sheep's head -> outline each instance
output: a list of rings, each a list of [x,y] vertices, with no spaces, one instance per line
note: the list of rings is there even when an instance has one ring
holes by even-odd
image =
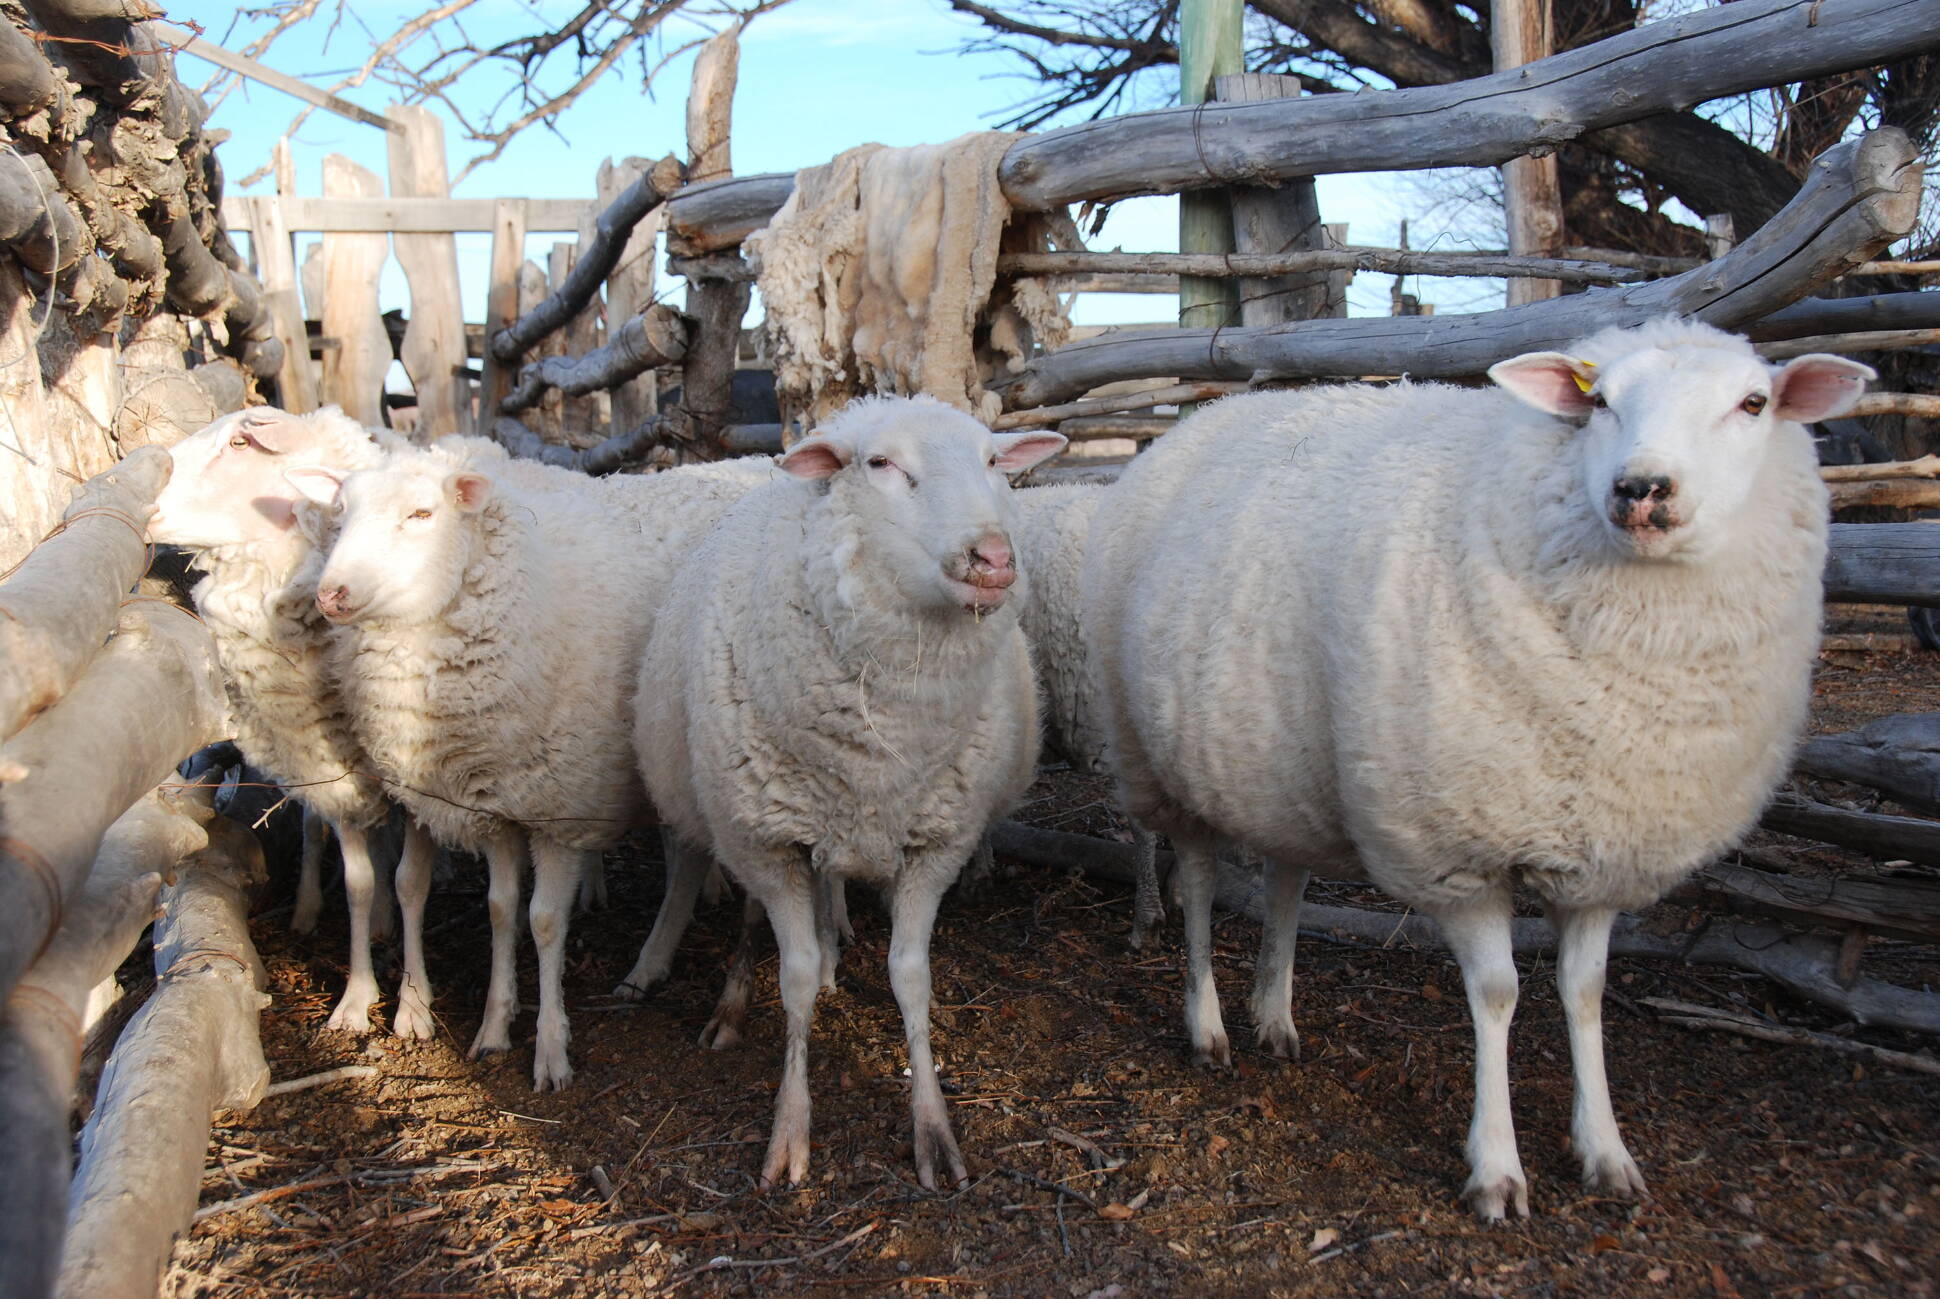
[[[876,398],[851,405],[780,458],[781,468],[800,478],[825,481],[836,505],[856,518],[861,556],[876,566],[910,605],[927,611],[987,612],[1003,606],[1018,579],[1010,537],[1012,516],[1007,475],[1022,472],[1061,450],[1067,440],[1055,433],[994,434],[970,416],[930,399]],[[853,557],[837,556],[839,566]]]
[[[345,475],[320,467],[293,468],[287,477],[304,495],[336,512],[339,533],[318,580],[317,605],[326,618],[339,624],[378,620],[418,623],[438,616],[458,597],[471,554],[469,518],[484,510],[494,491],[491,479],[450,456],[436,451],[404,451],[377,467]]]
[[[224,416],[172,447],[173,474],[157,500],[157,510],[148,527],[153,541],[200,549],[282,540],[292,532],[299,495],[283,474],[291,465],[320,464],[343,470],[371,463],[380,452],[371,434],[332,406],[305,416],[263,405]]]
[[[1663,321],[1631,330],[1605,331],[1567,353],[1538,351],[1492,366],[1489,376],[1525,403],[1582,424],[1574,444],[1587,502],[1619,554],[1642,558],[1702,559],[1729,534],[1731,520],[1748,503],[1775,444],[1802,436],[1797,426],[1836,416],[1851,408],[1874,372],[1864,365],[1824,353],[1802,356],[1780,367],[1765,363],[1744,340],[1692,322]]]

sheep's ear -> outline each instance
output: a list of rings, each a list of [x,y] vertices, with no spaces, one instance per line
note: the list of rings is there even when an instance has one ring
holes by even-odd
[[[483,475],[473,472],[460,472],[449,475],[445,481],[447,495],[454,505],[463,512],[474,513],[482,509],[491,496],[491,481]]]
[[[343,476],[327,468],[319,466],[295,467],[284,472],[283,477],[304,497],[320,505],[329,506],[335,503],[342,488]]]
[[[1527,404],[1551,414],[1572,418],[1588,415],[1594,407],[1588,392],[1595,382],[1595,365],[1557,352],[1536,352],[1521,355],[1498,363],[1488,370],[1490,379]]]
[[[813,434],[788,450],[778,461],[779,467],[790,474],[805,479],[826,479],[848,465],[853,457],[853,447],[821,434]]]
[[[992,441],[996,449],[995,467],[1007,474],[1021,473],[1034,467],[1064,449],[1069,441],[1063,435],[1050,432],[1037,431],[1017,434],[993,434]]]
[[[1876,372],[1866,365],[1834,355],[1814,353],[1796,358],[1779,370],[1773,380],[1773,412],[1777,418],[1802,423],[1811,423],[1841,415],[1850,409],[1862,394],[1866,383],[1876,377]]]
[[[302,444],[301,432],[296,419],[287,412],[272,406],[260,406],[241,413],[231,431],[232,435],[238,433],[245,435],[261,449],[272,454],[287,454]]]

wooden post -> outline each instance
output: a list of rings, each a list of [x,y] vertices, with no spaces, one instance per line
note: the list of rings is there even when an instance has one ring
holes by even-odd
[[[1325,240],[1313,177],[1297,177],[1276,188],[1258,186],[1234,187],[1230,197],[1235,252],[1266,255],[1322,249]],[[1314,318],[1327,314],[1328,280],[1326,271],[1267,278],[1242,278],[1238,284],[1240,322],[1246,326],[1267,325]],[[1216,77],[1213,97],[1221,102],[1251,102],[1300,96],[1301,84],[1297,77],[1275,74],[1237,73]]]
[[[610,406],[602,390],[579,395],[562,394],[561,427],[564,441],[577,448],[596,444],[610,434]],[[548,341],[554,346],[540,349],[540,356],[553,355],[567,358],[589,355],[602,345],[605,323],[603,297],[596,291],[587,305]],[[581,250],[590,247],[598,211],[590,206],[580,226],[578,243],[555,243],[549,266],[549,285],[552,292],[560,291],[577,262]]]
[[[424,441],[472,430],[470,382],[465,376],[465,341],[455,240],[451,234],[396,233],[391,244],[408,280],[411,306],[400,357],[416,391],[418,406],[416,437]],[[387,114],[399,126],[388,133],[390,188],[393,196],[448,198],[449,188],[442,119],[421,105],[391,104]]]
[[[1243,5],[1240,0],[1183,0],[1180,10],[1181,105],[1200,105],[1210,99],[1216,77],[1242,72]],[[1204,189],[1180,194],[1180,252],[1227,253],[1235,250],[1232,207],[1226,190]],[[1240,323],[1238,287],[1227,281],[1181,277],[1179,319],[1181,326],[1218,327]]]
[[[487,313],[484,335],[488,342],[485,350],[477,427],[486,429],[497,415],[500,402],[511,387],[516,363],[498,362],[488,341],[501,330],[509,327],[519,314],[519,273],[524,260],[526,212],[524,199],[498,199],[494,205]]]
[[[1736,246],[1734,217],[1728,212],[1705,216],[1706,245],[1708,258],[1715,260],[1722,257]]]
[[[276,338],[284,345],[284,360],[277,377],[279,405],[294,413],[308,413],[319,405],[316,377],[312,367],[289,230],[284,222],[280,200],[272,195],[244,199],[250,206],[249,231]]]
[[[708,41],[696,57],[686,109],[686,127],[689,149],[689,184],[719,179],[732,174],[730,138],[731,132],[732,102],[738,76],[739,26],[727,29]]]
[[[608,345],[614,341],[614,333],[653,304],[655,281],[655,236],[664,224],[664,203],[632,229],[620,260],[606,282]],[[610,426],[615,433],[631,430],[658,411],[658,379],[653,373],[634,376],[610,391]],[[647,160],[630,158],[616,165],[608,158],[599,168],[597,186],[599,205],[603,210],[647,169]]]
[[[683,367],[679,416],[671,425],[681,440],[676,452],[684,459],[714,460],[725,455],[724,436],[732,414],[733,375],[737,367],[742,323],[750,301],[750,284],[707,280],[689,282],[686,307],[696,323]],[[697,60],[689,95],[687,119],[690,178],[699,180],[693,169],[706,164],[718,167],[717,181],[726,175],[730,157],[731,109],[738,64],[738,40],[731,58],[726,44],[713,56]]]
[[[563,395],[556,390],[549,390],[542,394],[539,405],[525,412],[525,420],[546,442],[563,441]],[[517,314],[523,318],[548,296],[552,283],[547,270],[530,260],[521,263],[516,279],[518,293]],[[536,360],[562,357],[562,333],[554,330],[538,340],[529,353]],[[564,263],[570,245],[555,244],[548,261]],[[561,264],[557,271],[561,281],[570,269],[569,265]]]
[[[337,345],[325,349],[322,361],[324,397],[367,428],[383,425],[382,399],[385,377],[392,359],[390,343],[378,309],[378,279],[389,252],[388,238],[381,234],[324,233],[322,240],[325,289],[321,317],[324,337]],[[383,182],[376,174],[342,155],[330,154],[323,162],[323,192],[326,197],[383,197]]]
[[[1565,241],[1557,158],[1551,153],[1541,157],[1524,156],[1510,159],[1502,165],[1509,253],[1513,255],[1554,256]],[[1492,0],[1490,31],[1495,70],[1499,73],[1550,55],[1552,42],[1549,0]],[[1562,288],[1556,280],[1510,279],[1507,291],[1507,306],[1559,297]]]

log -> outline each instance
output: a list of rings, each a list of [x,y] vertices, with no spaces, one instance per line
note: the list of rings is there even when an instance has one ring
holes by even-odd
[[[597,476],[607,474],[643,459],[654,446],[674,440],[672,431],[675,426],[669,416],[654,416],[633,429],[612,436],[590,447],[576,449],[547,441],[515,419],[500,416],[492,420],[490,427],[493,438],[514,456]]]
[[[732,175],[731,140],[732,103],[738,76],[739,26],[725,30],[705,42],[695,59],[685,117],[688,154],[688,177],[694,182],[704,182]]]
[[[1940,455],[1929,454],[1914,460],[1821,466],[1819,472],[1822,479],[1828,483],[1902,479],[1940,478]],[[1911,394],[1870,394],[1861,399],[1862,404],[1873,397],[1902,398]],[[1864,413],[1884,413],[1876,411]]]
[[[693,256],[670,255],[667,260],[667,268],[670,274],[678,275],[690,280],[721,280],[753,284],[758,279],[754,267],[737,252],[729,251]],[[1003,254],[998,261],[1000,273],[1003,269]]]
[[[1940,482],[1905,478],[1828,483],[1833,511],[1864,507],[1879,507],[1917,509],[1940,507]]]
[[[276,373],[278,405],[294,413],[308,413],[319,406],[317,379],[310,360],[302,302],[298,296],[298,281],[289,231],[284,224],[280,197],[265,196],[239,200],[250,204],[250,237],[276,339],[282,346],[281,364]]]
[[[1723,860],[1706,866],[1668,896],[1680,901],[1708,901],[1737,912],[1771,917],[1800,925],[1826,925],[1842,931],[1856,924],[1874,933],[1926,944],[1940,939],[1940,886],[1921,880],[1894,880],[1855,874],[1818,878],[1794,877]],[[1809,813],[1790,819],[1793,825],[1827,824]],[[1926,827],[1925,837],[1931,841],[1940,825],[1915,821],[1913,825]]]
[[[683,369],[682,388],[678,410],[683,420],[669,425],[669,431],[679,433],[683,457],[707,460],[720,459],[727,453],[721,439],[733,416],[733,383],[741,337],[741,326],[750,302],[749,284],[725,281],[701,281],[690,284],[687,297],[689,315],[695,320]]]
[[[1929,1056],[1891,1050],[1827,1033],[1821,1033],[1795,1026],[1764,1022],[1738,1012],[1662,998],[1646,997],[1642,1003],[1669,1013],[1663,1016],[1666,1022],[1684,1026],[1723,1032],[1784,1045],[1812,1046],[1906,1070],[1940,1076],[1940,1061]]]
[[[603,305],[597,288],[587,308],[571,316],[560,328],[543,340],[534,357],[540,364],[570,362],[571,358],[590,354],[602,346]],[[548,394],[548,405],[558,407],[561,440],[578,448],[603,440],[602,430],[611,427],[610,410],[602,411],[604,392],[577,396],[564,389]],[[547,285],[554,293],[566,284],[577,261],[579,247],[592,238],[596,210],[589,210],[580,232],[579,242],[555,241],[547,261]]]
[[[1780,361],[1815,352],[1849,353],[1922,347],[1940,343],[1940,328],[1871,331],[1811,336],[1758,344],[1758,352],[1767,360]]]
[[[1885,861],[1903,860],[1940,866],[1940,823],[1918,818],[1856,811],[1790,795],[1780,795],[1765,812],[1761,825],[1771,831],[1837,845]],[[1928,903],[1929,909],[1940,916],[1940,903]]]
[[[1525,153],[1548,150],[1590,131],[1746,91],[1886,63],[1940,47],[1940,24],[1927,4],[1899,0],[1739,0],[1735,3],[1664,19],[1509,71],[1445,85],[1248,104],[1212,105],[1130,114],[1028,137],[1009,149],[1000,168],[1000,182],[1015,207],[1043,211],[1075,202],[1234,184],[1265,184],[1299,175],[1458,166],[1493,166]]]
[[[664,219],[665,204],[637,226],[629,236],[624,251],[606,283],[607,320],[625,322],[647,310],[655,303],[655,238]],[[634,429],[658,411],[657,379],[649,373],[619,383],[610,393],[612,427]],[[618,166],[603,160],[598,175],[597,187],[601,208],[608,206],[650,165],[644,160],[631,157]]]
[[[578,260],[565,284],[525,315],[489,336],[491,355],[504,364],[516,361],[533,343],[564,325],[571,317],[586,307],[626,250],[628,237],[637,223],[679,187],[683,170],[678,160],[670,154],[651,166],[600,214],[591,245],[581,248]]]
[[[1940,1034],[1940,995],[1909,990],[1864,977],[1845,986],[1836,977],[1839,942],[1791,933],[1776,925],[1715,922],[1695,934],[1655,935],[1635,916],[1623,915],[1613,928],[1609,953],[1726,966],[1759,973],[1807,1000],[1832,1007],[1861,1024]],[[991,827],[993,850],[1034,866],[1078,871],[1127,884],[1135,879],[1135,850],[1129,845],[1004,821]],[[1308,903],[1301,908],[1302,933],[1344,932],[1385,948],[1402,942],[1431,951],[1447,948],[1432,920],[1412,912],[1398,914]],[[1214,899],[1216,907],[1261,921],[1262,894],[1255,871],[1221,864]],[[1517,952],[1551,952],[1556,937],[1545,919],[1519,919],[1514,922],[1514,945]],[[1161,874],[1172,869],[1172,853],[1160,852]]]
[[[1056,430],[1072,442],[1113,439],[1132,439],[1142,441],[1161,436],[1177,424],[1179,417],[1166,415],[1121,414],[1079,417],[1060,421]]]
[[[1243,67],[1244,7],[1240,0],[1181,0],[1177,8],[1180,105],[1199,106],[1212,99],[1215,79],[1240,73]],[[1178,249],[1187,254],[1226,254],[1235,250],[1233,216],[1228,193],[1215,190],[1180,194],[1178,204]],[[1184,275],[1180,282],[1177,319],[1180,326],[1216,328],[1241,324],[1238,287],[1228,281]]]
[[[527,222],[524,200],[503,198],[496,200],[493,213],[490,271],[485,328],[487,340],[507,328],[518,316],[519,273],[523,264]],[[478,406],[481,421],[489,421],[492,412],[497,411],[512,382],[513,367],[499,360],[490,345],[483,348],[483,372]]]
[[[1522,277],[1547,278],[1566,283],[1603,284],[1641,281],[1646,273],[1608,263],[1529,256],[1494,255],[1470,252],[1427,252],[1369,247],[1264,254],[1241,252],[1220,254],[1196,253],[1053,252],[999,254],[998,274],[1033,275],[1070,275],[1096,273],[1172,274],[1217,278],[1281,276],[1303,272],[1341,270],[1394,274],[1489,278]]]
[[[471,383],[465,375],[465,337],[455,239],[451,233],[399,233],[391,236],[391,245],[406,276],[410,297],[410,312],[399,356],[417,396],[417,439],[427,441],[472,430]],[[395,127],[387,133],[390,188],[394,196],[445,198],[449,192],[443,121],[424,106],[393,103],[386,114]]]
[[[648,370],[680,362],[688,352],[689,324],[677,311],[662,304],[653,304],[643,313],[623,322],[606,345],[582,356],[547,358],[522,367],[519,383],[500,404],[500,411],[513,415],[536,404],[546,389],[556,389],[571,396],[616,386]]]
[[[1546,149],[1504,160],[1501,165],[1508,248],[1517,256],[1551,256],[1563,243],[1564,221],[1558,161],[1553,151]],[[1491,0],[1489,28],[1493,70],[1500,75],[1553,55],[1549,0]],[[1512,279],[1507,286],[1506,307],[1558,297],[1561,291],[1560,280]]]
[[[1858,417],[1889,415],[1902,415],[1928,419],[1940,419],[1940,395],[1893,392],[1872,392],[1861,397],[1848,415]],[[1934,473],[1920,476],[1936,476]]]
[[[1422,378],[1468,376],[1520,352],[1558,348],[1600,327],[1633,324],[1671,312],[1728,328],[1769,314],[1906,234],[1918,216],[1921,167],[1906,135],[1889,127],[1833,147],[1815,161],[1796,198],[1768,224],[1716,262],[1675,277],[1480,314],[1339,320],[1255,329],[1120,332],[1069,345],[1033,361],[1004,393],[1007,407],[1023,409],[1061,401],[1109,381],[1160,375],[1180,378],[1321,377],[1407,373]],[[1734,10],[1758,0],[1738,0]]]
[[[16,115],[25,116],[57,102],[63,96],[63,87],[30,36],[11,22],[0,24],[0,103],[6,104]]]
[[[1940,528],[1920,523],[1892,524],[1834,524],[1830,528],[1824,599],[1831,603],[1898,604],[1940,607]]]
[[[258,1032],[267,979],[249,937],[249,885],[262,876],[262,852],[247,829],[212,815],[204,824],[210,841],[163,894],[164,915],[154,927],[156,990],[124,1030],[103,1076],[94,1111],[79,1139],[81,1157],[69,1198],[67,1233],[57,1294],[67,1299],[151,1299],[177,1236],[192,1224],[205,1165],[211,1117],[216,1109],[251,1109],[265,1095],[269,1074]]]
[[[668,202],[669,253],[696,256],[738,246],[747,235],[765,226],[794,190],[793,172],[744,176],[686,186]]]
[[[104,833],[143,793],[165,779],[182,757],[225,732],[227,706],[211,639],[197,618],[163,600],[139,597],[124,606],[117,632],[66,696],[0,748],[0,765],[19,778],[0,784],[0,996],[41,953],[96,856]]]
[[[39,544],[0,585],[0,742],[11,737],[36,716],[56,703],[82,676],[115,627],[121,600],[147,567],[146,526],[155,499],[170,475],[172,461],[161,448],[143,448],[85,483],[75,493],[57,532]]]
[[[1320,250],[1326,243],[1314,179],[1306,177],[1291,179],[1279,187],[1239,186],[1229,191],[1235,251],[1241,254],[1276,254]],[[1260,326],[1317,318],[1327,314],[1328,291],[1326,275],[1311,273],[1242,279],[1238,287],[1241,325]],[[1214,78],[1214,98],[1221,102],[1249,102],[1299,97],[1303,90],[1298,77],[1264,73],[1238,73]]]
[[[1029,427],[1048,427],[1069,419],[1147,409],[1155,406],[1204,401],[1246,390],[1245,385],[1225,382],[1199,382],[1159,386],[1132,392],[1083,399],[1058,405],[1008,412],[992,422],[993,431],[1003,431]]]
[[[1758,341],[1772,341],[1816,335],[1884,330],[1940,327],[1940,293],[1928,291],[1895,293],[1852,298],[1810,298],[1794,303],[1745,326],[1746,335]]]
[[[85,1015],[92,991],[111,977],[152,920],[162,880],[186,855],[208,844],[203,827],[153,790],[109,828],[83,890],[44,953],[13,990],[0,1013],[0,1147],[9,1151],[12,1175],[0,1180],[0,1251],[12,1295],[39,1296],[51,1293],[58,1270],[71,1166],[70,1121],[81,1059]]]
[[[382,402],[385,377],[392,359],[392,347],[379,310],[378,280],[389,253],[389,240],[381,234],[326,234],[321,238],[325,285],[320,315],[324,337],[338,340],[339,346],[322,354],[321,394],[324,401],[338,405],[347,415],[368,428],[384,425]],[[323,191],[326,197],[381,197],[384,182],[373,172],[341,154],[329,154],[323,161]]]
[[[51,274],[75,265],[92,250],[93,240],[88,228],[64,194],[45,160],[35,154],[10,151],[0,169],[0,243],[11,249],[24,265],[42,274]]]
[[[1940,815],[1940,713],[1895,714],[1875,721],[1857,730],[1829,736],[1811,736],[1801,745],[1794,764],[1799,773],[1869,786],[1908,807],[1930,815]]]

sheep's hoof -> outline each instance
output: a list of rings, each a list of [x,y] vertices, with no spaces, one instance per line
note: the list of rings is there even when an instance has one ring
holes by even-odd
[[[351,1032],[357,1034],[368,1034],[371,1030],[369,1011],[375,1000],[375,995],[353,988],[348,989],[326,1022],[326,1027],[331,1030]]]
[[[939,1162],[946,1164],[955,1183],[960,1185],[968,1180],[968,1174],[953,1133],[946,1123],[918,1125],[914,1135],[915,1159],[919,1183],[926,1190],[936,1190],[935,1168]]]
[[[1479,1171],[1473,1175],[1464,1189],[1463,1195],[1479,1218],[1492,1222],[1502,1220],[1512,1206],[1517,1217],[1529,1218],[1528,1194],[1526,1180],[1518,1170],[1496,1174],[1485,1174]]]
[[[498,1029],[494,1032],[482,1027],[468,1049],[466,1058],[476,1060],[483,1056],[510,1050],[509,1033],[504,1029]]]
[[[552,1060],[542,1053],[535,1057],[534,1074],[534,1092],[539,1093],[562,1090],[570,1084],[574,1071],[562,1056]]]
[[[701,1048],[718,1051],[727,1050],[740,1044],[742,1036],[738,1018],[716,1015],[705,1026],[698,1040]]]
[[[299,902],[292,914],[290,924],[292,932],[306,935],[314,932],[318,924],[321,901],[316,902]]]
[[[1621,1198],[1632,1198],[1643,1195],[1646,1190],[1645,1181],[1636,1165],[1627,1152],[1620,1150],[1612,1154],[1601,1156],[1583,1155],[1583,1185],[1592,1191]]]
[[[1280,1023],[1262,1022],[1256,1026],[1256,1044],[1276,1058],[1295,1063],[1300,1060],[1300,1043],[1298,1031],[1290,1022]]]
[[[436,1031],[427,1000],[411,991],[401,989],[392,1022],[392,1032],[396,1037],[423,1040],[433,1039]]]
[[[805,1179],[809,1157],[809,1142],[805,1124],[800,1131],[790,1134],[778,1127],[773,1136],[760,1179],[762,1188],[771,1188],[779,1184],[785,1176],[790,1185],[798,1185]]]
[[[637,984],[630,978],[622,981],[613,989],[612,996],[621,1001],[632,1003],[644,1002],[661,980],[657,978]]]
[[[1228,1039],[1222,1031],[1204,1045],[1195,1049],[1193,1059],[1194,1065],[1202,1068],[1228,1070],[1232,1069],[1232,1057]]]

